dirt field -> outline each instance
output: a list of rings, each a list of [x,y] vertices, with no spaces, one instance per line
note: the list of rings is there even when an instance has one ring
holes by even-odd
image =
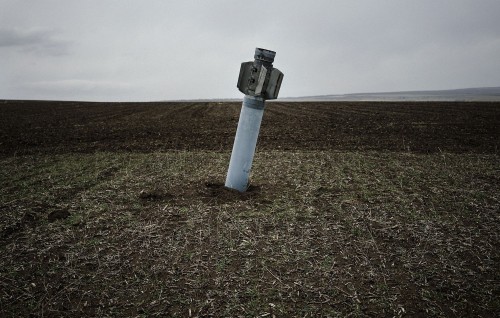
[[[192,317],[415,317],[443,316],[492,317],[500,315],[500,159],[500,103],[361,103],[267,103],[249,190],[243,194],[225,189],[223,185],[240,109],[240,103],[111,103],[0,101],[0,316],[73,317],[77,316]]]
[[[0,101],[0,154],[89,152],[122,150],[136,152],[146,152],[176,150],[200,150],[231,151],[241,103],[113,103],[39,102]],[[500,120],[499,103],[432,103],[428,102],[382,103],[343,102],[339,103],[279,103],[268,103],[263,120],[258,146],[260,150],[323,150],[356,151],[360,150],[391,151],[409,151],[421,153],[432,153],[444,151],[458,152],[497,153],[499,148]]]

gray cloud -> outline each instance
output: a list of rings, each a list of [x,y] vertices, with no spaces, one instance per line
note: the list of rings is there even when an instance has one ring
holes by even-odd
[[[281,97],[384,91],[441,89],[500,85],[500,20],[497,16],[500,11],[500,0],[428,0],[410,1],[388,0],[317,0],[313,1],[285,0],[254,0],[250,5],[248,1],[228,0],[197,1],[193,0],[151,1],[33,1],[0,0],[0,98],[25,98],[129,100],[155,100],[193,98],[242,97],[235,87],[240,63],[253,59],[253,49],[258,46],[277,51],[275,66],[284,72],[285,77],[280,93]]]
[[[125,99],[134,97],[130,94],[133,87],[130,83],[115,81],[92,80],[80,79],[65,79],[63,80],[55,80],[27,82],[16,85],[12,85],[10,89],[18,94],[27,94],[32,96],[36,99],[55,99],[78,100],[87,100],[96,101],[108,99],[110,95],[119,96]],[[53,97],[58,95],[58,99]]]
[[[41,28],[26,29],[12,28],[4,28],[0,28],[0,48],[14,48],[26,52],[35,52],[40,54],[57,55],[63,55],[68,53],[69,45],[68,41],[57,39],[56,32],[53,30]]]
[[[26,87],[37,89],[57,91],[68,91],[72,92],[77,91],[97,91],[101,92],[106,91],[121,91],[129,89],[131,85],[127,83],[112,81],[85,80],[77,79],[71,79],[69,80],[41,81],[27,83]]]

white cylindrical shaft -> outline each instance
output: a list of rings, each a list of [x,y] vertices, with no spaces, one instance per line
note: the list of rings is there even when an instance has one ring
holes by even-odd
[[[263,114],[264,110],[265,102],[262,98],[245,95],[244,98],[239,120],[228,171],[225,186],[243,192],[247,190],[248,186],[248,181],[256,146]]]

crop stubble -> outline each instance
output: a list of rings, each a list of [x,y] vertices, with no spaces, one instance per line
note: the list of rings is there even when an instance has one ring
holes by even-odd
[[[487,103],[269,103],[266,110],[253,169],[251,188],[244,195],[222,187],[239,112],[239,103],[105,103],[7,101],[0,105],[0,186],[0,237],[1,247],[0,312],[5,316],[37,314],[47,316],[122,315],[137,316],[349,316],[493,316],[499,314],[499,194],[499,104]]]

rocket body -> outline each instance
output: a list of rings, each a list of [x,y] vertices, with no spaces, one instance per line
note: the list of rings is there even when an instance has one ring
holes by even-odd
[[[225,184],[225,186],[243,192],[247,190],[249,183],[248,181],[255,151],[261,123],[264,111],[265,102],[262,98],[245,95],[240,115],[231,157]]]
[[[249,178],[264,110],[266,99],[276,99],[278,95],[283,77],[283,73],[276,69],[272,65],[276,52],[260,48],[256,48],[254,57],[254,61],[241,63],[240,71],[237,86],[240,91],[245,94],[239,120],[229,166],[225,184],[226,187],[243,192],[247,190],[249,185]]]

